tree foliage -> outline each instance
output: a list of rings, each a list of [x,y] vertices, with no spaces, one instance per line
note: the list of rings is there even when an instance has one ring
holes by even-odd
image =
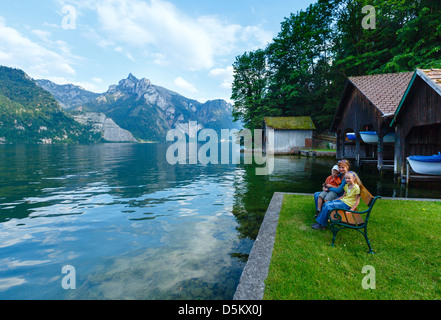
[[[312,116],[319,130],[325,130],[329,128],[341,95],[347,77],[361,75],[413,71],[417,68],[441,68],[441,2],[428,0],[319,0],[303,11],[293,13],[281,23],[281,31],[266,48],[246,53],[236,58],[233,87],[234,117],[243,121],[246,127],[252,129],[261,127],[263,116]],[[362,23],[367,14],[362,9],[369,4],[375,8],[375,29],[364,29]]]
[[[0,66],[0,143],[4,142],[9,143],[40,143],[45,140],[49,140],[60,143],[89,143],[98,142],[101,138],[99,134],[91,133],[91,128],[81,125],[63,111],[58,104],[52,95],[40,87],[21,70]]]

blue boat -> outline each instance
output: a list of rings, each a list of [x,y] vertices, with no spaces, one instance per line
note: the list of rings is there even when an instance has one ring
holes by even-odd
[[[441,151],[437,155],[429,156],[422,156],[418,155],[407,157],[408,161],[413,171],[420,174],[427,175],[441,175]]]
[[[355,141],[356,139],[356,134],[354,133],[348,133],[346,134],[348,139],[352,141]]]
[[[378,136],[376,131],[364,131],[359,133],[363,141],[368,144],[378,144]],[[383,137],[383,143],[387,144],[391,144],[395,142],[395,133],[389,133]]]

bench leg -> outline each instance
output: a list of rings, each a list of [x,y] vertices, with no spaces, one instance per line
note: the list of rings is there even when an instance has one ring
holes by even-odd
[[[335,247],[335,243],[336,233],[333,233],[333,235],[332,242],[330,246],[333,247]]]
[[[332,242],[330,246],[333,247],[335,247],[335,241],[337,234],[339,230],[332,225],[330,226],[330,230],[331,230],[333,235]]]
[[[364,231],[364,236],[366,240],[369,250],[368,253],[371,254],[375,254],[375,253],[372,249],[367,233],[367,229],[365,226]]]

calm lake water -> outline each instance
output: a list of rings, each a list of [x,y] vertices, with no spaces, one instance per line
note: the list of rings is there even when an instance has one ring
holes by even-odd
[[[103,144],[88,146],[68,145],[0,146],[0,299],[232,299],[248,256],[273,193],[277,191],[311,193],[317,191],[335,163],[334,159],[304,158],[287,156],[276,157],[274,172],[268,176],[255,176],[255,165],[169,165],[166,160],[167,145],[155,144]],[[382,196],[441,198],[440,184],[431,185],[421,184],[408,189],[394,182],[392,174],[379,174],[374,170],[367,168],[359,171],[361,178],[371,192]],[[75,267],[76,290],[63,290],[63,266]]]

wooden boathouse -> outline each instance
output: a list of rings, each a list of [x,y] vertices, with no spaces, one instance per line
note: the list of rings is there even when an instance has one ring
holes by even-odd
[[[337,133],[337,158],[355,159],[355,163],[360,166],[362,162],[376,162],[379,170],[393,168],[392,164],[394,157],[394,149],[393,145],[385,145],[382,138],[387,134],[393,132],[393,128],[389,126],[406,90],[413,76],[412,72],[405,73],[384,74],[353,77],[348,78],[344,90],[340,103],[338,107],[330,130]],[[375,131],[378,135],[378,142],[376,145],[363,142],[360,133],[366,131]],[[347,139],[347,133],[355,133],[356,139],[351,141]],[[385,162],[392,163],[386,166]]]
[[[394,128],[395,132],[395,160],[394,165],[395,173],[400,174],[403,178],[407,173],[405,172],[406,162],[406,158],[413,155],[431,156],[441,151],[441,69],[433,69],[423,70],[419,69],[414,72],[411,80],[405,92],[390,124],[390,128]]]
[[[294,149],[301,148],[311,148],[312,144],[313,133],[316,128],[311,117],[265,117],[263,124],[263,141],[264,151],[269,150],[269,140],[274,141],[274,154],[288,154],[292,153]]]
[[[336,112],[332,125],[331,130],[337,133],[337,158],[345,158],[354,159],[358,166],[363,162],[376,162],[379,170],[392,169],[403,178],[406,174],[406,158],[413,155],[429,156],[441,152],[441,69],[435,69],[423,70],[419,69],[414,72],[361,76],[348,78],[344,90],[342,98]],[[368,144],[363,141],[360,133],[365,131],[376,132],[377,142]],[[383,138],[387,135],[392,135],[394,140],[390,143],[385,143]],[[348,140],[347,133],[355,133],[356,140]]]

